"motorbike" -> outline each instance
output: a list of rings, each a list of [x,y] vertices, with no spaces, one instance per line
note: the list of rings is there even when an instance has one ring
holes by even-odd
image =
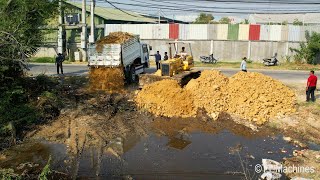
[[[277,53],[274,54],[276,55],[272,56],[274,57],[268,58],[263,59],[263,64],[266,66],[277,66],[279,62],[277,58]]]
[[[216,57],[215,59],[212,53],[211,55],[207,56],[200,56],[200,61],[203,63],[209,63],[213,64],[217,63],[218,59]]]

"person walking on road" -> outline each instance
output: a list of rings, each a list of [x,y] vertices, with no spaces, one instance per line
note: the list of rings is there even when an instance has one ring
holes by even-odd
[[[310,71],[310,75],[307,81],[306,94],[306,101],[309,102],[310,100],[310,98],[312,102],[315,102],[315,98],[314,91],[316,90],[317,80],[317,76],[314,75],[314,71],[312,71],[314,70]],[[311,98],[310,97],[311,95]]]
[[[55,64],[57,67],[57,74],[59,74],[59,68],[61,70],[61,74],[63,74],[63,68],[62,64],[64,60],[64,58],[62,54],[60,53],[59,52],[57,58],[56,56]]]
[[[247,59],[245,56],[242,60],[240,68],[242,70],[240,71],[247,72]]]
[[[165,52],[163,60],[168,60],[168,57],[167,52]]]
[[[161,56],[158,50],[157,53],[154,55],[155,57],[156,66],[157,70],[161,68],[160,67]]]

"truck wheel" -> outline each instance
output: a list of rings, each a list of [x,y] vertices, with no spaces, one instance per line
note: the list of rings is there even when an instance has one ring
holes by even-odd
[[[133,66],[131,66],[128,79],[129,83],[133,83],[137,82],[137,77],[135,73],[135,67]]]

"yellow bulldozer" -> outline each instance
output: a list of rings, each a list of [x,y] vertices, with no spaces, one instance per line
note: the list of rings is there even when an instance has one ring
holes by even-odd
[[[165,61],[161,61],[160,69],[161,73],[161,76],[168,76],[172,77],[173,76],[181,73],[184,71],[190,71],[192,67],[194,67],[193,57],[191,45],[192,42],[182,41],[174,41],[172,42],[168,42],[169,48],[169,59]],[[185,45],[188,45],[190,54],[189,55],[185,49]],[[179,52],[180,47],[178,45],[182,45],[181,51]]]
[[[180,85],[183,86],[189,82],[192,78],[196,78],[200,76],[200,71],[193,70],[194,64],[191,44],[194,43],[191,41],[171,41],[167,43],[169,46],[169,60],[162,60],[160,63],[160,70],[153,74],[141,74],[139,77],[139,84],[141,87],[147,84],[153,83],[153,82],[165,79],[173,79],[177,80]],[[188,51],[185,50],[186,46],[188,47]],[[179,52],[180,47],[181,51]]]

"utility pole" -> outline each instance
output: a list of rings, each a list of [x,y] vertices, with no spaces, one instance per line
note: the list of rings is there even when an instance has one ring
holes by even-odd
[[[91,0],[91,13],[90,20],[91,26],[89,39],[89,43],[94,43],[95,39],[95,29],[94,16],[95,4],[95,0]]]
[[[161,10],[160,8],[158,14],[159,12],[158,17],[159,15],[158,19],[159,17],[159,23],[160,25],[161,17]]]
[[[82,25],[81,42],[81,47],[83,50],[83,58],[86,62],[87,58],[87,32],[86,15],[86,0],[82,0]]]
[[[63,33],[64,29],[63,24],[63,15],[62,4],[62,0],[59,0],[59,20],[58,35],[58,46],[57,53],[59,53],[63,54],[64,51],[63,48],[64,50],[63,45]]]

